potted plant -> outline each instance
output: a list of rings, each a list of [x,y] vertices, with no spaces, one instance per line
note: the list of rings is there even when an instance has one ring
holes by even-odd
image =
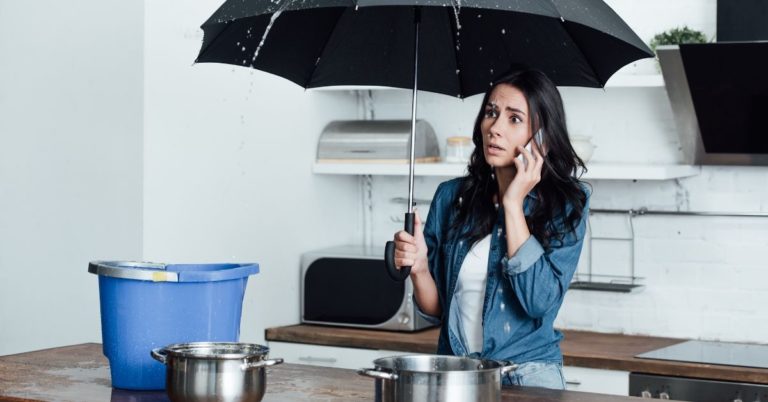
[[[651,50],[655,53],[658,46],[665,45],[675,45],[691,43],[704,43],[708,42],[706,35],[700,31],[692,29],[684,25],[682,28],[679,27],[667,30],[656,35],[652,39],[650,43]]]

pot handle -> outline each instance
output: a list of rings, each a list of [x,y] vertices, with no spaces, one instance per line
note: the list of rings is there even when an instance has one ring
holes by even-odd
[[[398,379],[398,375],[394,373],[382,371],[375,369],[360,369],[356,371],[360,375],[369,377],[377,379],[390,380],[394,381]]]
[[[162,363],[162,364],[166,364],[167,360],[167,351],[163,348],[158,348],[151,350],[151,356],[156,360]]]
[[[247,370],[265,367],[283,363],[284,360],[281,358],[274,358],[276,359],[262,360],[252,362],[244,363],[241,367],[242,370]]]
[[[506,361],[502,361],[501,374],[504,375],[510,372],[515,370],[518,366],[519,365],[512,363],[514,362]]]

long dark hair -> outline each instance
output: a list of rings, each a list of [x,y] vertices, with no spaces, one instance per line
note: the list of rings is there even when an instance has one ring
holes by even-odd
[[[544,145],[547,151],[539,182],[534,188],[536,201],[527,220],[530,233],[547,249],[550,245],[550,239],[562,241],[563,237],[577,226],[581,218],[587,196],[577,175],[586,170],[584,163],[576,154],[570,142],[566,126],[565,112],[560,94],[553,82],[543,72],[525,67],[519,67],[500,79],[486,92],[474,125],[473,140],[475,147],[468,165],[468,174],[463,179],[455,203],[455,218],[451,227],[455,235],[465,236],[472,244],[490,233],[498,215],[493,199],[499,190],[492,168],[486,161],[484,156],[481,124],[485,116],[485,109],[492,92],[498,85],[507,84],[519,89],[527,99],[532,132],[542,129]]]

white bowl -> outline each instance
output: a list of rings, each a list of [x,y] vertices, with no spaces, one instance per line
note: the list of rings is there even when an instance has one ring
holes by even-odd
[[[572,146],[579,157],[585,163],[592,157],[594,150],[596,146],[590,142],[591,137],[587,136],[571,136],[570,139]]]

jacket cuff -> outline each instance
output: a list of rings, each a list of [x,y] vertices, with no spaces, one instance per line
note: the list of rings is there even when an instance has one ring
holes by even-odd
[[[535,237],[531,235],[520,247],[515,254],[515,255],[509,258],[505,255],[502,259],[502,265],[506,274],[510,276],[516,275],[524,272],[530,268],[544,253],[544,249]]]

